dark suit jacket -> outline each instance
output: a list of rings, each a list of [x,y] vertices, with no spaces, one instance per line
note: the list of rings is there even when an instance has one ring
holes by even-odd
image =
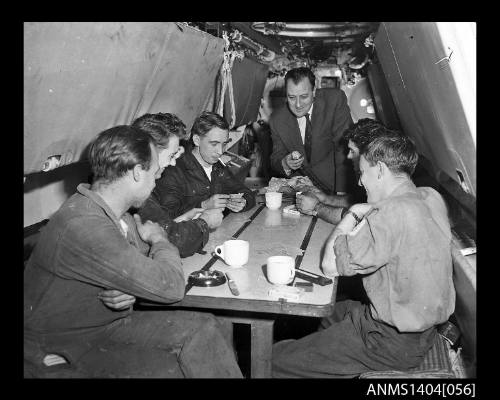
[[[219,162],[213,165],[211,176],[212,180],[210,181],[202,167],[195,158],[191,151],[187,150],[177,161],[176,166],[168,166],[160,178],[156,182],[156,186],[151,195],[155,197],[156,201],[167,215],[171,218],[175,218],[187,211],[195,207],[201,207],[201,202],[209,198],[214,194],[221,194],[242,193],[246,201],[246,204],[242,211],[246,211],[255,205],[255,196],[250,189],[236,179],[228,167],[225,167]],[[228,209],[224,211],[227,213]]]
[[[143,206],[137,211],[141,217],[143,222],[150,220],[158,223],[166,230],[169,241],[177,247],[182,258],[190,256],[199,250],[203,248],[208,241],[209,237],[209,225],[201,218],[192,220],[184,221],[177,223],[174,220],[165,210],[160,203],[158,198],[153,192]]]
[[[347,191],[347,175],[352,174],[351,167],[346,163],[345,146],[340,141],[345,130],[353,123],[345,94],[341,89],[325,88],[316,90],[311,122],[312,126],[312,147],[310,163],[304,160],[303,167],[291,175],[308,175],[313,182],[323,190],[331,193],[337,191]],[[290,111],[287,104],[272,113],[270,120],[270,125],[273,143],[273,151],[271,157],[271,167],[280,176],[285,176],[281,161],[286,155],[295,150],[304,155],[305,151],[296,117]]]

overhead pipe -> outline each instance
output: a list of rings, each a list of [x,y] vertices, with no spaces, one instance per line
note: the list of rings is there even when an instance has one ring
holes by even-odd
[[[252,50],[265,61],[269,62],[273,61],[275,57],[275,53],[271,51],[266,49],[261,45],[246,37],[240,32],[238,30],[234,30],[230,36],[234,43],[238,43]]]
[[[273,35],[278,33],[286,26],[286,22],[254,22],[251,24],[251,28],[256,31],[260,32],[265,35]]]
[[[315,23],[271,22],[254,22],[251,27],[255,30],[265,34],[271,34],[281,36],[294,37],[317,38],[339,37],[354,36],[367,34],[375,29],[370,29],[373,25],[370,23],[337,23],[333,22],[327,23],[323,22]]]

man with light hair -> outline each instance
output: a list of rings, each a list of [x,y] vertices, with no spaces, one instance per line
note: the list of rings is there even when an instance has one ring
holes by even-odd
[[[216,229],[222,223],[223,215],[220,209],[205,209],[193,207],[176,218],[172,218],[168,209],[162,204],[157,192],[153,191],[142,207],[138,211],[141,218],[156,222],[165,228],[170,241],[178,247],[181,257],[187,257],[202,249],[208,241],[210,229]],[[185,125],[176,115],[169,113],[158,113],[154,114],[145,114],[138,118],[132,123],[133,127],[141,129],[153,137],[159,150],[160,165],[164,170],[161,175],[170,173],[176,164],[177,160],[184,152],[184,148],[179,146],[179,140],[186,137]],[[164,149],[170,146],[177,149],[172,157],[164,157]]]
[[[233,351],[220,331],[218,322],[211,314],[186,311],[136,311],[130,306],[109,306],[101,292],[112,289],[129,296],[165,304],[174,303],[184,298],[185,280],[178,249],[170,242],[164,229],[158,224],[127,213],[131,207],[140,208],[150,195],[161,172],[156,144],[151,136],[141,130],[127,126],[116,126],[99,134],[90,146],[89,160],[93,175],[92,185],[80,184],[75,194],[69,198],[53,216],[45,227],[25,269],[24,278],[24,377],[149,378],[219,378],[242,377]],[[177,149],[167,145],[165,157],[171,158]]]
[[[368,203],[354,204],[326,240],[322,269],[327,276],[349,276],[360,274],[369,300],[368,304],[347,300],[335,304],[333,315],[323,320],[319,331],[298,340],[287,340],[276,343],[273,348],[273,377],[282,378],[296,377],[315,378],[352,378],[369,371],[408,370],[418,366],[435,341],[437,334],[436,326],[446,321],[454,311],[455,293],[452,277],[451,232],[445,203],[439,193],[430,187],[416,187],[410,178],[419,159],[415,147],[408,137],[381,132],[361,153],[359,164],[361,183],[367,192]]]

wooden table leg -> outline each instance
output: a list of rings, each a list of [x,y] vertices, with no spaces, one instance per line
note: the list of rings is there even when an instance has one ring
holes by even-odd
[[[218,316],[217,318],[219,322],[222,327],[222,332],[227,341],[230,346],[234,347],[233,325],[233,320],[230,318]]]
[[[274,320],[270,319],[250,319],[251,329],[251,378],[271,378],[271,370],[272,350],[273,338]]]
[[[233,344],[233,323],[250,324],[251,334],[251,343],[250,347],[251,357],[251,378],[271,378],[272,347],[273,343],[274,319],[268,319],[247,318],[223,316],[216,316],[219,322],[223,328],[224,336],[228,339],[229,343]]]

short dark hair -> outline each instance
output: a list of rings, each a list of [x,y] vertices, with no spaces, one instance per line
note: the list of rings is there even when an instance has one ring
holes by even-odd
[[[369,118],[361,118],[344,132],[343,137],[347,144],[349,140],[354,143],[361,153],[365,150],[367,145],[375,138],[383,134],[388,132],[384,125],[380,122],[376,120]]]
[[[377,161],[384,162],[391,171],[396,174],[405,173],[411,176],[414,171],[418,161],[418,154],[414,142],[408,137],[403,135],[399,132],[395,135],[393,131],[387,129],[388,132],[379,136],[369,143],[364,151],[361,153],[372,167]]]
[[[225,130],[229,130],[229,125],[223,117],[218,114],[213,112],[205,111],[199,116],[195,119],[191,131],[191,137],[194,135],[205,136],[209,131],[215,127]]]
[[[98,134],[90,145],[88,158],[93,175],[93,181],[100,181],[107,184],[113,182],[123,176],[137,165],[141,165],[143,169],[149,170],[151,166],[152,154],[150,145],[155,145],[154,141],[150,135],[139,129],[130,126],[120,125],[106,130]]]
[[[157,147],[165,148],[168,146],[170,138],[176,135],[180,139],[185,138],[186,133],[185,129],[186,127],[182,120],[174,114],[166,113],[158,113],[152,114],[148,113],[143,115],[135,120],[132,124],[132,127],[141,129],[153,137]]]
[[[287,84],[288,80],[292,80],[293,84],[297,84],[305,78],[307,78],[311,84],[311,85],[314,90],[316,79],[314,73],[309,68],[305,67],[295,68],[290,70],[286,73],[284,83],[285,81],[285,89]]]

